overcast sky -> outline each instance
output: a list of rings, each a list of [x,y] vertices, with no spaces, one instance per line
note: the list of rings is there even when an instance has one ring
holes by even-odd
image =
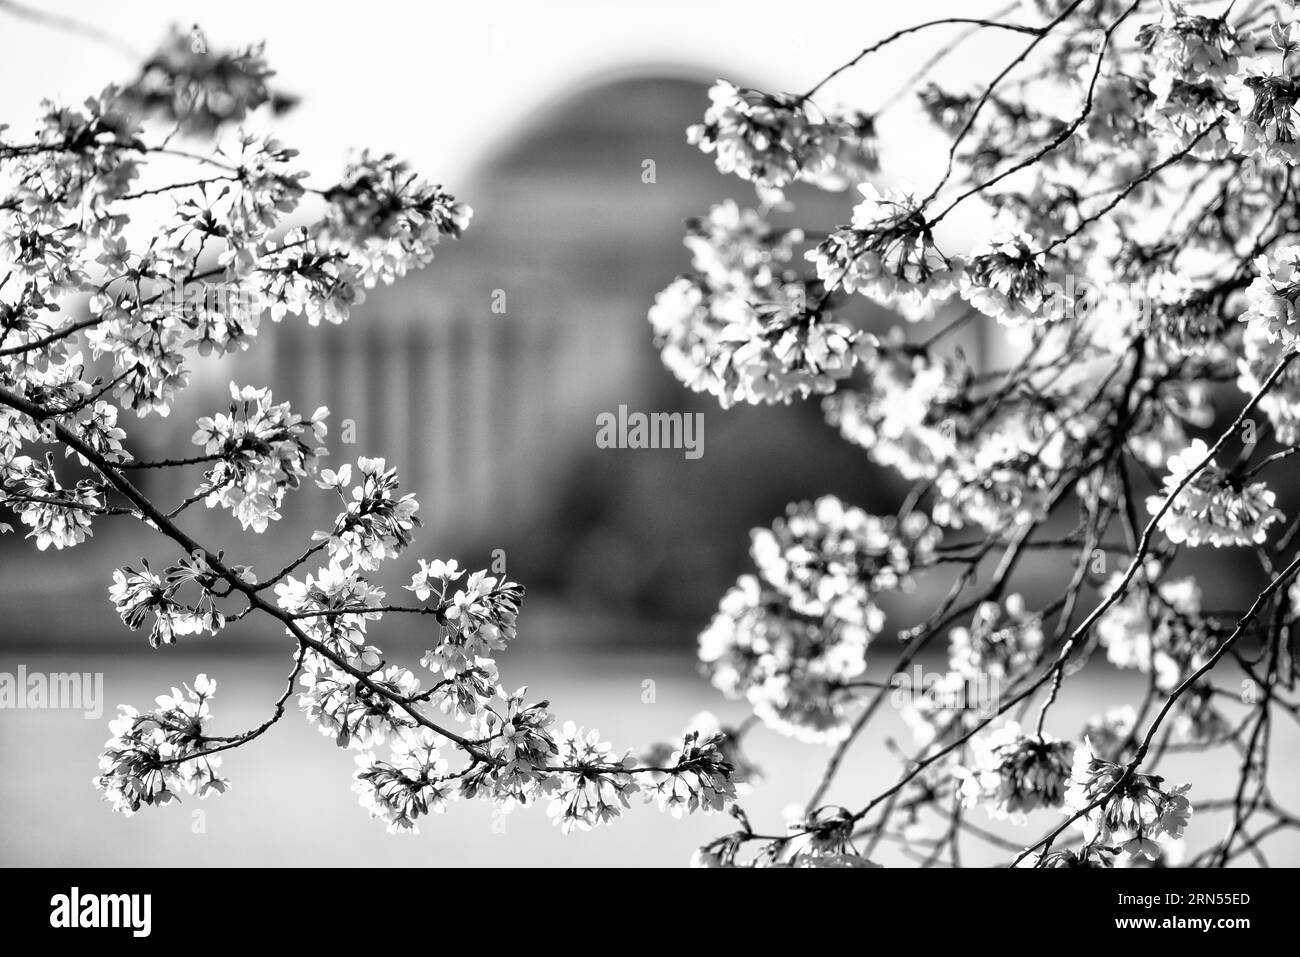
[[[812,4],[702,0],[658,0],[648,3],[583,0],[495,0],[473,3],[324,2],[309,4],[255,0],[225,0],[221,4],[168,0],[122,3],[23,0],[50,14],[71,17],[116,38],[116,46],[13,17],[0,1],[0,119],[21,134],[44,96],[74,103],[111,80],[125,79],[173,24],[201,23],[213,45],[229,46],[263,39],[281,86],[304,97],[300,108],[277,125],[282,139],[303,151],[306,169],[335,170],[352,146],[366,145],[408,157],[429,177],[454,189],[478,160],[536,110],[603,75],[668,65],[786,90],[806,90],[829,69],[901,26],[947,15],[980,16],[999,7],[998,1],[922,0],[913,3],[827,2]],[[897,43],[828,87],[824,100],[873,109],[960,27],[942,27]],[[883,121],[886,178],[904,175],[926,184],[937,172],[937,141],[901,108]],[[1017,50],[1023,37],[987,31],[979,39],[979,55],[959,50],[943,75],[990,76],[1000,65],[996,52]]]

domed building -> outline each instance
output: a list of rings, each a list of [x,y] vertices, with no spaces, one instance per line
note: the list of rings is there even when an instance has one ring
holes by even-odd
[[[689,393],[662,367],[645,315],[657,292],[688,266],[682,222],[728,197],[755,205],[749,184],[717,173],[710,158],[686,143],[685,130],[707,107],[707,79],[643,75],[612,78],[560,99],[505,144],[457,194],[476,209],[464,239],[444,246],[428,269],[373,294],[347,325],[322,331],[287,324],[275,332],[276,379],[304,409],[329,404],[335,422],[355,420],[358,444],[335,454],[384,454],[421,499],[425,548],[473,560],[504,547],[510,573],[534,587],[551,586],[584,601],[608,601],[656,613],[700,615],[743,565],[750,527],[778,515],[789,500],[835,491],[865,505],[880,497],[874,468],[823,423],[815,401],[790,407],[721,409],[711,397]],[[704,413],[703,456],[691,461],[678,450],[598,449],[596,416],[619,409]],[[799,222],[846,222],[854,196],[797,193]]]
[[[495,549],[505,550],[508,573],[533,591],[558,593],[575,607],[605,607],[639,616],[682,616],[696,627],[747,563],[748,530],[780,514],[788,502],[833,492],[863,507],[893,499],[896,481],[824,424],[816,401],[776,407],[721,409],[713,398],[690,393],[661,365],[646,314],[657,293],[689,265],[682,222],[729,197],[751,207],[757,202],[749,184],[716,172],[711,158],[686,143],[685,129],[704,113],[711,78],[671,76],[659,71],[606,78],[558,99],[500,146],[470,181],[447,186],[476,211],[463,240],[442,244],[432,265],[370,295],[345,325],[310,327],[299,318],[263,322],[256,347],[243,355],[196,368],[194,384],[142,455],[162,455],[188,444],[194,418],[226,406],[228,381],[264,385],[305,415],[322,404],[330,408],[330,465],[382,455],[421,502],[417,555],[453,557],[474,568],[488,565]],[[311,488],[286,500],[283,518],[262,538],[243,534],[227,512],[195,506],[183,516],[187,528],[259,570],[280,567],[308,544],[311,530],[329,527],[337,503]],[[596,444],[597,418],[624,406],[631,411],[703,413],[703,455],[693,461],[676,449],[601,449]],[[135,531],[114,528],[68,556],[39,558],[54,568],[61,596],[84,590],[90,603],[102,600],[103,582],[67,569],[113,567],[138,556]],[[847,220],[856,195],[794,190],[797,222],[825,228]],[[140,479],[161,502],[183,501],[199,474],[149,473]],[[863,302],[857,314],[883,324],[888,315]],[[404,565],[384,571],[391,587],[410,570]]]

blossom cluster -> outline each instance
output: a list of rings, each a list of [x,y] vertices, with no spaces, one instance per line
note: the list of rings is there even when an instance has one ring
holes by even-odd
[[[1076,749],[1065,795],[1065,807],[1084,814],[1078,823],[1086,844],[1115,847],[1122,853],[1151,860],[1160,859],[1169,844],[1180,839],[1192,813],[1186,785],[1166,789],[1162,777],[1138,773],[1125,776],[1125,768],[1096,755],[1087,740]]]
[[[1063,404],[1069,397],[1018,388],[997,393],[991,399],[972,393],[973,372],[962,356],[947,356],[907,343],[898,328],[881,337],[864,337],[860,349],[862,378],[823,400],[824,414],[847,440],[863,447],[875,462],[894,468],[907,479],[932,479],[940,493],[930,513],[935,523],[957,528],[973,524],[992,530],[1033,519],[1044,508],[1053,483],[1087,435],[1093,411]]]
[[[991,733],[972,738],[972,761],[970,767],[960,767],[954,772],[960,784],[962,798],[968,805],[985,807],[992,818],[1010,818],[1023,821],[1026,814],[1040,808],[1059,808],[1064,801],[1067,784],[1071,778],[1075,748],[1072,742],[1057,740],[1047,735],[1026,733],[1016,722],[1009,722]]]
[[[707,217],[693,223],[685,244],[691,249],[695,275],[679,277],[657,296],[649,316],[664,363],[688,388],[714,395],[725,408],[739,401],[751,403],[789,402],[795,397],[830,392],[856,365],[858,332],[826,311],[817,284],[787,267],[801,234],[772,227],[755,210],[741,210],[730,200],[714,208]]]
[[[161,575],[152,571],[147,560],[142,559],[142,568],[138,571],[128,566],[114,570],[114,583],[109,589],[109,595],[120,618],[132,631],[140,628],[149,616],[153,615],[149,641],[152,647],[175,643],[178,636],[197,635],[205,631],[215,635],[225,626],[226,616],[214,597],[215,579],[203,558],[183,559],[169,567]],[[192,603],[177,600],[178,591],[191,585],[200,593]]]
[[[1212,638],[1202,614],[1201,589],[1193,578],[1165,578],[1151,585],[1145,581],[1108,609],[1097,622],[1097,636],[1110,662],[1119,668],[1133,668],[1151,676],[1157,688],[1169,692],[1194,670],[1202,665],[1213,649]],[[1108,594],[1117,589],[1124,573],[1117,573],[1107,582]],[[1152,567],[1144,578],[1156,579],[1160,570]]]
[[[724,597],[709,627],[699,637],[699,654],[715,686],[731,697],[744,696],[762,719],[772,727],[805,740],[834,740],[847,732],[854,697],[844,689],[865,671],[868,646],[884,626],[884,614],[874,601],[878,593],[907,586],[915,569],[929,562],[941,533],[922,515],[916,513],[900,521],[874,516],[828,495],[812,503],[793,504],[769,529],[755,529],[750,550],[758,575],[744,575]]]
[[[211,716],[210,701],[216,691],[216,682],[201,673],[184,690],[173,688],[170,694],[157,697],[155,709],[143,713],[125,705],[119,707],[119,715],[109,724],[113,737],[106,743],[99,762],[101,774],[92,781],[114,808],[129,817],[143,806],[160,806],[173,802],[182,792],[202,799],[229,790],[229,782],[217,774],[222,759],[206,752],[205,724]]]
[[[344,172],[342,180],[326,194],[330,203],[320,233],[335,239],[359,268],[360,279],[367,289],[378,282],[391,283],[412,269],[423,267],[433,259],[435,248],[444,237],[459,238],[468,226],[473,211],[441,188],[424,182],[402,161],[391,154],[376,156],[364,151]]]
[[[1029,611],[1022,596],[1013,593],[1000,602],[983,601],[975,610],[971,626],[954,628],[949,635],[949,662],[952,670],[968,678],[984,675],[998,681],[1008,681],[1020,675],[1032,662],[1044,643],[1041,615]]]
[[[956,458],[958,434],[967,418],[963,395],[970,369],[962,359],[908,346],[901,328],[895,327],[884,337],[864,337],[861,353],[862,380],[823,399],[823,409],[828,422],[837,427],[846,440],[865,449],[874,462],[894,469],[906,479],[933,478],[942,464]]]
[[[1172,542],[1196,546],[1207,543],[1217,547],[1258,544],[1266,540],[1269,526],[1284,516],[1274,505],[1277,496],[1262,482],[1244,483],[1209,457],[1209,448],[1203,440],[1198,439],[1170,459],[1162,493],[1147,497],[1147,509],[1153,515],[1160,515],[1159,526]],[[1164,506],[1171,496],[1172,501],[1166,511]]]
[[[818,279],[828,287],[861,293],[893,307],[909,321],[931,317],[943,300],[957,290],[961,264],[941,254],[919,201],[911,192],[898,188],[884,193],[868,182],[858,186],[864,198],[854,209],[850,226],[837,228],[805,256],[814,265]]]
[[[326,437],[328,409],[321,407],[307,421],[291,410],[289,403],[273,404],[270,389],[230,384],[232,402],[228,412],[198,419],[193,442],[218,461],[207,474],[207,485],[213,490],[204,498],[208,507],[219,506],[229,509],[245,529],[262,532],[281,515],[278,511],[287,492],[296,489],[315,468],[318,457],[327,453],[319,444]]]
[[[860,112],[822,112],[808,98],[791,94],[773,94],[742,88],[720,79],[709,92],[711,104],[701,123],[690,128],[687,137],[704,152],[713,154],[719,171],[734,174],[753,183],[761,197],[770,202],[780,202],[784,188],[798,181],[837,191],[857,182],[876,167],[873,118]]]

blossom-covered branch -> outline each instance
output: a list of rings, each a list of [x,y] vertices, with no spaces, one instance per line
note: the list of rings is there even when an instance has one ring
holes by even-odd
[[[17,141],[0,125],[0,499],[39,549],[76,547],[107,517],[142,523],[173,558],[163,567],[123,565],[113,573],[108,595],[123,623],[159,647],[248,618],[288,637],[294,665],[266,721],[240,734],[215,734],[211,727],[216,682],[205,674],[157,699],[150,711],[122,705],[93,781],[116,810],[129,814],[188,795],[203,798],[229,789],[220,773],[221,753],[252,744],[281,720],[291,699],[320,732],[357,755],[353,786],[363,807],[394,831],[414,831],[420,818],[458,798],[489,800],[504,809],[543,801],[564,831],[609,822],[638,794],[674,814],[721,811],[734,799],[733,744],[720,732],[687,731],[679,745],[642,761],[568,721],[558,726],[546,703],[502,687],[495,658],[515,640],[524,588],[486,569],[469,573],[451,559],[420,559],[407,587],[418,604],[390,603],[371,577],[380,566],[406,556],[419,528],[419,504],[382,457],[327,468],[328,409],[302,414],[264,388],[231,383],[229,406],[197,419],[190,449],[142,460],[131,451],[150,417],[171,414],[199,355],[234,356],[254,347],[262,320],[342,323],[370,289],[428,265],[441,241],[458,239],[471,220],[470,208],[392,155],[361,151],[332,185],[312,186],[293,149],[251,130],[293,105],[274,89],[261,46],[219,52],[197,30],[173,34],[126,86],[110,86],[77,108],[46,103],[38,129]],[[197,539],[184,524],[192,507],[221,510],[247,535],[263,534],[280,521],[287,498],[308,489],[337,501],[336,519],[269,579]],[[388,662],[370,637],[374,624],[390,611],[421,615],[428,648],[415,669]],[[171,508],[151,498],[131,477],[158,469],[192,477],[192,492]]]
[[[1171,787],[1152,769],[1177,750],[1240,751],[1236,793],[1195,803],[1231,815],[1227,834],[1192,860],[1222,865],[1245,853],[1266,861],[1263,839],[1295,824],[1266,788],[1273,716],[1295,717],[1292,629],[1300,613],[1294,537],[1267,478],[1300,445],[1300,367],[1295,363],[1300,266],[1293,168],[1300,159],[1300,25],[1288,3],[1182,5],[1171,0],[1039,0],[990,16],[922,24],[868,45],[802,95],[745,90],[720,80],[691,141],[757,190],[754,209],[727,200],[688,226],[692,269],[661,292],[648,316],[666,367],[690,389],[714,395],[723,407],[819,399],[827,421],[871,459],[914,484],[896,515],[872,515],[833,496],[791,505],[786,516],[753,533],[754,572],[739,579],[700,638],[700,660],[716,686],[777,732],[835,746],[811,799],[780,835],[743,827],[701,849],[700,863],[866,865],[883,841],[925,866],[960,863],[970,839],[1038,867],[1176,864],[1199,781]],[[933,187],[881,184],[891,142],[878,114],[827,105],[831,81],[889,44],[915,42],[943,22],[1026,33],[1031,39],[984,81],[960,90],[930,82],[916,92],[920,109],[950,141]],[[893,785],[848,807],[828,804],[838,773],[886,700],[899,706],[916,739]],[[1141,701],[1096,715],[1085,728],[1059,728],[1054,701],[1092,654],[1145,677]],[[1241,609],[1208,610],[1189,553],[1205,546],[1251,555],[1269,582]],[[830,229],[791,220],[790,191],[801,184],[861,196],[847,223]],[[920,622],[895,629],[903,648],[890,657],[883,598],[927,578],[945,597]],[[936,228],[958,204],[980,204],[989,232],[964,255],[941,248]],[[1058,554],[1059,593],[1037,603],[1013,590],[1025,554]],[[1018,842],[970,824],[971,807],[1012,823],[1063,813],[1042,839]],[[952,340],[973,327],[1013,360],[1002,369],[979,368]],[[946,668],[923,688],[909,687],[907,667],[935,643],[947,641]],[[862,327],[857,295],[889,308],[905,322],[881,334]],[[1209,682],[1226,659],[1244,674],[1240,696]]]

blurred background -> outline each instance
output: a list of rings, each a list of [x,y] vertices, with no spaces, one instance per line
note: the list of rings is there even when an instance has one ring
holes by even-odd
[[[168,420],[149,422],[141,457],[182,454],[197,416],[225,407],[228,381],[269,386],[301,412],[330,407],[332,464],[383,455],[420,500],[424,526],[412,551],[382,579],[393,594],[419,557],[455,557],[473,569],[503,549],[509,576],[528,587],[518,640],[500,662],[509,688],[525,682],[562,718],[597,727],[620,749],[673,738],[702,709],[739,721],[745,709],[722,699],[694,669],[694,642],[726,587],[747,568],[748,529],[769,522],[791,502],[832,492],[873,512],[895,508],[904,488],[826,426],[816,404],[726,410],[683,389],[661,365],[644,316],[656,293],[688,265],[681,223],[728,197],[754,206],[752,190],[686,143],[684,129],[702,115],[715,77],[768,89],[804,89],[861,48],[902,26],[945,14],[975,15],[969,3],[827,4],[793,17],[785,3],[498,3],[453,10],[407,4],[138,3],[121,10],[91,3],[42,3],[40,18],[0,1],[0,122],[23,131],[43,98],[75,102],[132,72],[171,25],[201,24],[213,46],[264,41],[279,87],[302,101],[273,127],[319,181],[327,181],[355,146],[395,152],[475,208],[471,229],[422,272],[372,294],[343,327],[265,322],[250,353],[197,368],[194,385]],[[231,794],[123,819],[110,813],[90,784],[109,713],[119,701],[140,705],[202,671],[220,682],[214,710],[224,734],[260,723],[282,686],[292,649],[278,632],[254,621],[155,652],[119,622],[106,595],[112,568],[160,553],[137,528],[100,524],[92,541],[72,551],[39,553],[13,535],[0,539],[0,672],[104,672],[105,719],[63,711],[0,711],[0,862],[14,864],[683,864],[696,845],[729,829],[725,820],[676,821],[638,806],[617,826],[564,839],[539,809],[494,819],[490,808],[455,806],[412,838],[390,837],[360,810],[348,788],[352,762],[291,711],[268,736],[226,757]],[[283,566],[334,513],[326,496],[309,492],[288,499],[282,521],[256,541],[225,512],[188,511],[186,529],[264,571]],[[746,807],[770,828],[814,786],[828,752],[755,730],[747,746],[768,777]],[[598,450],[595,416],[619,409],[704,413],[704,456],[688,461],[679,450]],[[905,104],[882,120],[883,180],[933,180],[943,153],[935,136]],[[932,49],[903,44],[837,82],[827,97],[870,110],[902,84]],[[896,714],[886,714],[830,797],[852,804],[897,774],[883,739],[907,734]],[[1057,718],[1070,735],[1095,711],[1139,698],[1141,684],[1103,671],[1068,692]],[[846,221],[857,197],[794,190],[792,222],[815,230]],[[393,660],[417,660],[425,640],[409,623],[388,619],[374,636]],[[938,75],[984,74],[1008,42],[999,35],[954,58]],[[944,248],[967,246],[982,222],[968,212],[945,221]],[[1047,592],[1068,569],[1046,560],[1031,568],[1020,590]],[[899,629],[915,622],[944,581],[891,608]],[[165,503],[192,492],[171,475],[150,475],[146,490]],[[864,304],[856,320],[881,331],[895,319]],[[974,357],[996,354],[997,344],[967,337],[960,345]],[[356,444],[339,443],[342,421],[355,422]],[[1251,572],[1219,577],[1229,595]],[[81,33],[48,22],[52,16],[78,23]]]

